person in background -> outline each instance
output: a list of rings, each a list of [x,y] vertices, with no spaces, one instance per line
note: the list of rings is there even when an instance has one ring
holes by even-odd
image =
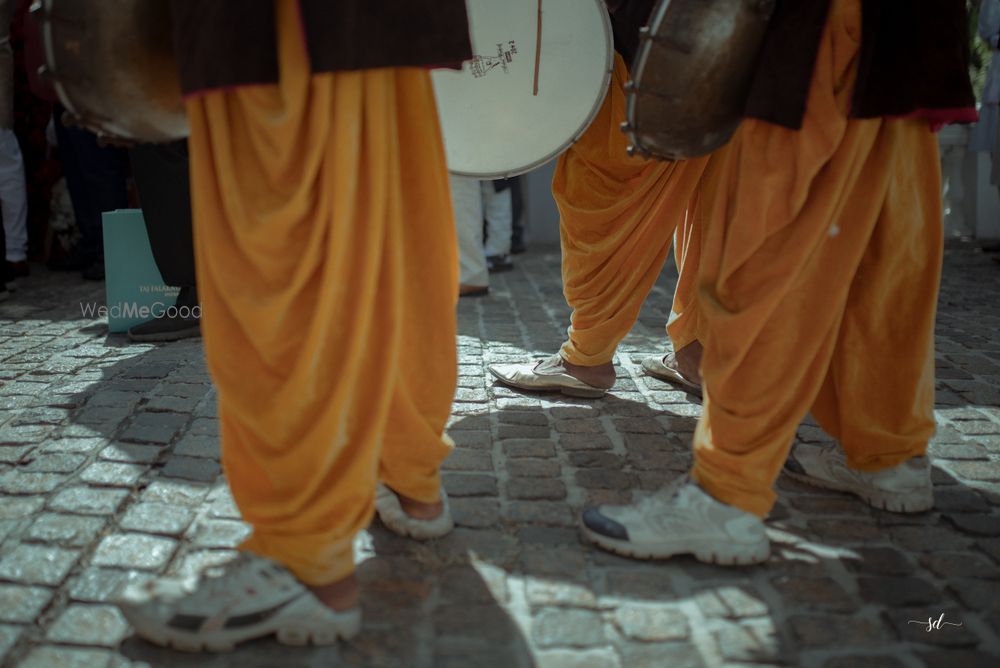
[[[501,182],[486,181],[471,177],[450,175],[450,186],[459,246],[460,275],[459,280],[459,294],[463,297],[485,296],[489,291],[489,273],[497,271],[505,271],[514,267],[509,260],[512,218],[512,205],[511,190]],[[484,219],[486,226],[488,239],[485,244],[483,239]]]
[[[195,274],[190,187],[189,157],[186,139],[164,144],[138,144],[129,149],[133,175],[154,259],[165,284],[180,288],[175,304],[176,310],[168,310],[160,317],[132,327],[128,332],[129,339],[136,342],[162,342],[200,336],[200,322]]]
[[[0,282],[0,299],[6,299],[8,292],[6,284],[28,273],[27,257],[26,253],[28,238],[27,230],[28,208],[24,163],[19,143],[13,129],[14,123],[13,93],[14,83],[13,53],[10,42],[10,29],[15,0],[0,0],[0,215],[2,215],[5,240],[5,261]]]
[[[981,96],[980,121],[972,128],[969,145],[970,150],[991,154],[991,184],[1000,189],[1000,0],[983,0],[979,9],[978,34],[988,45],[992,54],[988,67],[986,82]],[[1000,252],[1000,244],[992,244],[983,248],[989,252]]]
[[[223,465],[236,505],[253,530],[237,559],[195,583],[158,582],[129,589],[120,606],[141,638],[188,650],[229,650],[235,643],[273,634],[286,645],[329,644],[358,634],[361,624],[360,587],[355,574],[353,542],[376,514],[391,532],[421,540],[444,536],[454,527],[439,469],[453,447],[445,432],[457,381],[457,245],[443,144],[428,67],[460,63],[472,56],[465,0],[354,0],[350,2],[263,0],[172,0],[173,29],[190,129],[191,199],[205,355],[217,389]]]

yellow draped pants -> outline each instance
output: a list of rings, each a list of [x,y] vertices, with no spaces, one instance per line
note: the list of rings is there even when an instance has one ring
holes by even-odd
[[[352,538],[371,521],[377,479],[412,499],[433,503],[439,496],[439,464],[451,450],[444,432],[456,381],[456,244],[444,153],[429,74],[420,69],[386,69],[311,75],[294,2],[277,2],[281,83],[207,93],[188,101],[198,282],[204,311],[203,332],[208,363],[218,390],[224,468],[240,511],[254,529],[244,548],[283,563],[302,581],[317,586],[335,581],[353,572]]]
[[[559,209],[564,296],[573,310],[567,340],[560,351],[564,359],[576,365],[594,366],[610,362],[620,341],[632,329],[644,300],[660,274],[676,230],[680,229],[675,250],[679,270],[697,268],[698,239],[687,213],[708,158],[673,163],[627,156],[628,141],[619,126],[626,118],[626,101],[623,87],[629,76],[623,60],[616,55],[613,79],[602,108],[583,136],[559,158],[551,188]],[[697,339],[696,282],[682,274],[674,301],[674,310],[669,331],[676,350]]]
[[[772,487],[788,454],[799,422],[810,409],[823,428],[841,442],[851,466],[866,471],[882,470],[924,453],[934,429],[933,406],[934,381],[933,334],[942,256],[941,182],[936,138],[925,121],[896,119],[848,120],[861,36],[860,0],[835,0],[824,33],[801,132],[752,120],[744,121],[732,143],[715,155],[703,185],[703,243],[699,281],[699,309],[706,323],[702,369],[706,391],[705,411],[695,433],[695,478],[713,497],[763,517],[776,499]]]

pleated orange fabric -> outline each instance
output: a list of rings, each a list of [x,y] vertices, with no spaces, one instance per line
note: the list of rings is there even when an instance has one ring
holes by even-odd
[[[382,69],[311,76],[295,2],[277,2],[281,83],[208,93],[188,101],[196,254],[206,356],[218,391],[224,469],[239,509],[254,531],[243,548],[281,562],[306,584],[321,585],[339,580],[353,570],[352,539],[372,518],[376,480],[380,477],[401,494],[429,503],[439,499],[439,465],[451,450],[444,433],[456,380],[456,319],[457,251],[445,161],[432,87],[426,70]]]
[[[772,487],[787,456],[800,421],[810,409],[827,432],[840,439],[852,467],[870,471],[887,468],[924,453],[933,429],[933,333],[942,255],[942,204],[937,142],[926,121],[892,119],[848,120],[861,32],[860,0],[834,0],[820,49],[803,128],[799,133],[753,120],[743,123],[732,143],[714,156],[703,185],[704,235],[700,269],[699,313],[703,319],[705,410],[695,434],[695,478],[713,497],[763,517],[776,500]]]
[[[707,158],[674,163],[627,156],[628,140],[619,127],[626,117],[626,101],[623,87],[629,76],[622,57],[616,55],[613,79],[602,107],[585,134],[559,158],[551,188],[559,209],[564,296],[573,310],[567,339],[560,352],[569,363],[591,367],[612,361],[617,345],[632,328],[645,298],[660,274],[679,222],[685,221],[685,213],[707,163]],[[691,305],[695,303],[694,282],[685,285],[690,291],[678,303]],[[683,261],[689,268],[697,265],[697,257],[690,253]],[[681,336],[685,320],[669,333]],[[687,341],[698,337],[694,333],[683,333]],[[678,246],[679,267],[684,246]]]

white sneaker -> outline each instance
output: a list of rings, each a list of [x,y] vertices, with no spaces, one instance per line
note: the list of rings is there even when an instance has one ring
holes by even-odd
[[[155,644],[189,652],[209,651],[220,652],[231,651],[237,643],[274,634],[279,642],[286,645],[326,645],[355,636],[361,629],[361,608],[337,612],[323,604],[299,581],[280,565],[252,554],[245,553],[217,569],[209,569],[205,577],[180,580],[164,579],[127,587],[120,597],[119,605],[124,615],[139,636]]]
[[[428,520],[418,519],[409,515],[402,509],[399,498],[395,492],[380,482],[377,488],[375,504],[376,512],[379,518],[385,526],[396,534],[418,540],[429,540],[439,538],[451,532],[454,528],[454,524],[450,509],[447,494],[442,486],[440,493],[443,509],[442,513],[435,518]]]
[[[769,543],[762,520],[754,515],[716,500],[685,476],[657,492],[643,497],[638,502],[628,506],[602,506],[586,510],[582,516],[584,536],[600,547],[615,553],[640,559],[667,558],[683,554],[691,554],[700,561],[728,565],[764,562],[769,556]]]
[[[790,477],[813,486],[854,494],[872,506],[894,512],[907,513],[923,512],[933,508],[934,502],[929,460],[926,456],[913,458],[892,468],[876,472],[863,472],[849,467],[843,450],[835,444],[820,446],[796,444],[785,463],[784,472]]]

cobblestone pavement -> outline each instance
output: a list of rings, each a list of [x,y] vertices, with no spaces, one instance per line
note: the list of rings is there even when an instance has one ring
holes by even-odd
[[[662,349],[673,278],[667,271],[618,357],[618,385],[600,402],[521,394],[491,384],[484,366],[556,351],[569,315],[561,295],[557,253],[537,252],[517,258],[517,269],[496,279],[491,297],[461,303],[460,380],[450,431],[458,446],[445,467],[458,528],[449,538],[425,546],[398,539],[375,526],[358,544],[365,592],[366,631],[355,641],[333,648],[289,650],[269,641],[253,643],[228,656],[178,655],[136,640],[109,598],[122,583],[166,573],[189,573],[229,559],[245,532],[220,473],[214,398],[199,342],[130,346],[101,323],[81,318],[79,302],[101,301],[101,287],[38,270],[0,310],[0,663],[34,668],[126,666],[351,666],[607,668],[761,665],[854,667],[1000,666],[1000,267],[969,246],[949,246],[938,335],[938,434],[933,441],[937,510],[922,516],[901,516],[874,511],[850,498],[780,481],[780,503],[770,523],[774,556],[763,566],[723,569],[684,559],[663,563],[628,562],[582,545],[574,528],[577,512],[587,503],[625,499],[633,488],[653,489],[689,468],[689,440],[700,408],[686,395],[640,374],[640,358]],[[930,631],[909,621],[939,617],[958,625]],[[816,427],[804,424],[799,435],[805,442],[824,439]]]

